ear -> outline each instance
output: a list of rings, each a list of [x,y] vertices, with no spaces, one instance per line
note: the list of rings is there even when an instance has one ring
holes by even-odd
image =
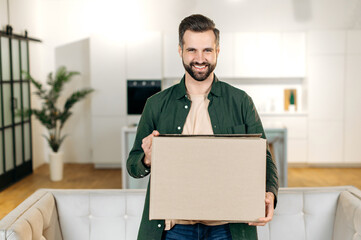
[[[218,45],[216,48],[217,57],[220,51],[220,47]]]
[[[178,45],[178,52],[180,57],[182,58],[182,49],[180,45]]]

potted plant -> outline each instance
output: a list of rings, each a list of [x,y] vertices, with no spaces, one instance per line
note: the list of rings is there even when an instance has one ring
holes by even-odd
[[[63,107],[59,109],[57,102],[63,89],[64,84],[70,81],[72,77],[79,74],[79,72],[67,71],[66,67],[62,66],[57,69],[54,77],[52,72],[48,74],[47,83],[47,88],[45,89],[42,84],[31,77],[29,73],[24,72],[36,88],[35,94],[42,100],[42,105],[41,109],[24,109],[18,113],[24,116],[36,115],[35,116],[48,131],[48,135],[44,135],[52,151],[49,156],[50,176],[52,181],[58,181],[62,180],[63,172],[63,161],[62,159],[63,153],[59,151],[62,143],[67,135],[62,135],[61,131],[65,123],[72,114],[71,109],[74,105],[94,90],[90,88],[85,88],[74,92],[67,98]]]

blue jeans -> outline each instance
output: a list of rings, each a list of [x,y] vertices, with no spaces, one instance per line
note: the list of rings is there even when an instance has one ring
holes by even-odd
[[[232,240],[231,233],[230,234],[229,224],[222,225],[216,226],[209,226],[198,223],[194,225],[186,225],[176,224],[172,229],[168,231],[164,231],[163,235],[162,240]]]

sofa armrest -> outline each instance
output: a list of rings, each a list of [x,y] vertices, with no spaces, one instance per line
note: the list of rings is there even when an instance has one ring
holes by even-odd
[[[14,239],[18,240],[45,239],[49,239],[62,240],[62,239],[54,197],[51,193],[43,190],[38,190],[23,202],[0,221],[0,239],[3,240]]]
[[[334,240],[357,239],[361,238],[361,192],[357,189],[353,188],[348,191],[345,191],[341,193],[339,198],[338,203],[335,220],[334,229]]]

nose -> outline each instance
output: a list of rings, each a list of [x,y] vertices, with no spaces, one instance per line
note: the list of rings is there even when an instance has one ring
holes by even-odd
[[[202,63],[205,62],[205,59],[203,51],[197,51],[197,53],[195,57],[195,61],[198,63]]]

